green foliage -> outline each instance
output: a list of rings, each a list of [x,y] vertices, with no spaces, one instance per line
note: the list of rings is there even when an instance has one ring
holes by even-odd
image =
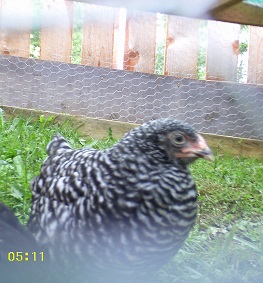
[[[31,194],[29,189],[30,183],[34,176],[38,175],[41,164],[46,157],[46,147],[48,143],[57,133],[61,133],[69,142],[75,148],[86,146],[91,146],[99,148],[105,148],[117,141],[111,135],[100,141],[95,140],[90,138],[85,140],[77,133],[76,129],[78,125],[73,124],[73,122],[69,120],[62,124],[53,116],[47,117],[40,115],[37,121],[32,118],[15,117],[13,120],[4,119],[3,111],[1,109],[0,114],[0,173],[1,177],[0,182],[0,201],[13,208],[16,214],[22,223],[26,223],[30,209],[30,202]]]
[[[31,39],[30,46],[30,57],[35,58],[37,58],[37,60],[40,56],[40,31],[38,30],[34,31],[33,31],[30,36],[30,41]]]
[[[39,59],[40,55],[40,23],[42,7],[42,0],[33,0],[32,4],[33,18],[33,28],[32,32],[30,36],[30,57]]]
[[[218,155],[212,171],[209,167],[211,165],[203,160],[197,161],[192,167],[192,172],[195,177],[198,188],[199,186],[200,204],[203,213],[208,214],[212,217],[213,224],[217,225],[216,221],[226,221],[226,226],[229,218],[231,220],[237,219],[243,219],[250,216],[252,214],[254,219],[256,216],[263,215],[263,205],[261,205],[263,200],[263,189],[262,185],[263,175],[263,169],[262,160],[251,158],[236,157],[224,155]],[[232,219],[230,216],[231,212],[233,215]],[[209,221],[209,225],[211,225],[211,218]]]
[[[191,166],[192,173],[195,178],[199,194],[199,213],[196,225],[183,247],[170,263],[159,272],[158,283],[164,283],[177,282],[181,283],[204,282],[214,283],[251,282],[263,282],[263,233],[262,229],[263,221],[263,188],[262,184],[263,176],[263,165],[262,160],[216,154],[216,161],[214,165],[204,160],[200,160]],[[53,136],[59,132],[67,139],[73,148],[77,148],[85,146],[103,149],[111,146],[118,140],[114,138],[114,132],[109,128],[109,135],[100,141],[82,136],[76,131],[79,126],[68,120],[61,124],[54,116],[46,117],[41,115],[38,119],[18,117],[6,120],[3,113],[0,109],[0,201],[11,207],[22,223],[26,223],[30,212],[30,182],[39,172],[40,167],[46,157],[46,146]]]
[[[237,81],[242,83],[246,82],[247,62],[248,43],[249,33],[249,26],[245,25],[241,25],[240,31],[239,48],[238,64],[237,69]]]
[[[160,282],[166,283],[174,282],[221,283],[244,282],[263,282],[263,232],[262,228],[263,222],[263,188],[262,184],[263,176],[263,165],[262,160],[251,158],[236,157],[216,155],[216,161],[214,166],[201,159],[191,166],[192,175],[195,176],[196,183],[199,193],[199,214],[195,228],[191,233],[184,246],[174,258],[172,262],[165,267],[160,273]]]
[[[82,63],[81,62],[82,54],[82,32],[83,12],[83,5],[82,3],[74,2],[74,24],[73,29],[72,48],[72,56],[71,63],[78,64]]]
[[[155,73],[160,75],[164,74],[165,51],[166,39],[166,24],[167,18],[166,20],[166,15],[161,14],[157,14],[157,22],[156,41],[156,45],[155,64]]]
[[[207,44],[207,21],[203,20],[200,21],[199,36],[198,54],[197,71],[196,69],[197,75],[197,79],[204,80],[206,79],[206,62]]]
[[[201,283],[205,282],[209,283],[256,282],[254,283],[262,282],[263,274],[263,242],[254,243],[236,236],[239,227],[238,225],[223,234],[217,234],[213,237],[207,232],[198,231],[197,229],[193,231],[184,246],[174,258],[160,273],[160,282],[164,283],[177,282]],[[258,227],[258,233],[262,233]]]
[[[82,40],[82,32],[83,10],[83,3],[74,2],[74,19],[72,42],[71,63],[77,64],[81,64]],[[40,39],[41,33],[40,28],[41,20],[40,22],[43,2],[42,0],[33,0],[33,28],[32,32],[30,36],[30,57],[40,59]]]
[[[239,46],[239,50],[240,54],[243,54],[248,51],[248,43],[246,42],[241,42]]]

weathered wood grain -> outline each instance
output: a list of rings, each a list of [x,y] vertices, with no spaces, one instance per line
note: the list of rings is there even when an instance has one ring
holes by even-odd
[[[197,71],[198,46],[199,28],[199,20],[180,17],[172,16],[167,16],[167,30],[165,70],[165,75],[172,75],[170,76],[189,78],[196,79]]]
[[[73,10],[73,2],[69,1],[59,0],[47,0],[43,2],[43,9],[44,15],[53,15],[54,19],[55,19],[51,27],[45,23],[43,24],[41,29],[40,46],[40,58],[44,60],[48,60],[55,61],[71,63],[72,37],[72,32]]]
[[[257,27],[251,26],[250,29],[250,35],[248,53],[248,70],[247,74],[248,78],[247,79],[248,83],[261,84],[263,84],[263,27]]]
[[[229,81],[237,81],[237,67],[239,48],[239,39],[240,25],[228,23],[217,22],[213,21],[208,21],[208,42],[207,53],[206,76],[206,80]]]

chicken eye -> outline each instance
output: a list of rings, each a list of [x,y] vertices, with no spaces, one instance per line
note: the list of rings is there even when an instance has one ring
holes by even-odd
[[[173,135],[173,141],[175,144],[180,145],[184,143],[185,143],[185,139],[183,135],[178,133],[177,133]]]

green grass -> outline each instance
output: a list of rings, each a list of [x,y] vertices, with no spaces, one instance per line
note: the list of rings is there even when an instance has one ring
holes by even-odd
[[[263,160],[251,158],[233,157],[225,155],[216,154],[216,162],[213,164],[201,159],[191,166],[192,173],[195,178],[199,193],[199,215],[194,229],[183,247],[170,263],[159,272],[158,282],[162,283],[213,282],[228,283],[245,282],[263,282],[263,180]],[[85,146],[91,146],[100,149],[108,147],[116,142],[111,133],[101,141],[81,136],[76,129],[81,125],[76,125],[70,120],[62,124],[53,117],[47,118],[40,116],[37,122],[32,118],[17,117],[10,120],[6,119],[0,109],[0,201],[11,207],[21,222],[26,224],[30,210],[30,180],[39,173],[40,167],[46,156],[46,146],[53,136],[59,132],[69,141],[73,148],[77,148]]]
[[[23,224],[26,224],[30,210],[30,202],[31,196],[30,187],[30,183],[34,176],[39,174],[40,167],[46,156],[46,147],[50,140],[58,133],[62,134],[68,141],[73,148],[77,148],[85,146],[100,148],[106,148],[115,143],[117,141],[112,136],[110,131],[110,135],[101,141],[90,138],[84,138],[79,135],[76,129],[82,125],[75,125],[74,122],[69,120],[63,124],[57,121],[55,117],[45,118],[41,115],[37,121],[32,118],[15,117],[13,120],[6,120],[3,113],[0,108],[0,197],[0,201],[12,208],[16,215]]]

